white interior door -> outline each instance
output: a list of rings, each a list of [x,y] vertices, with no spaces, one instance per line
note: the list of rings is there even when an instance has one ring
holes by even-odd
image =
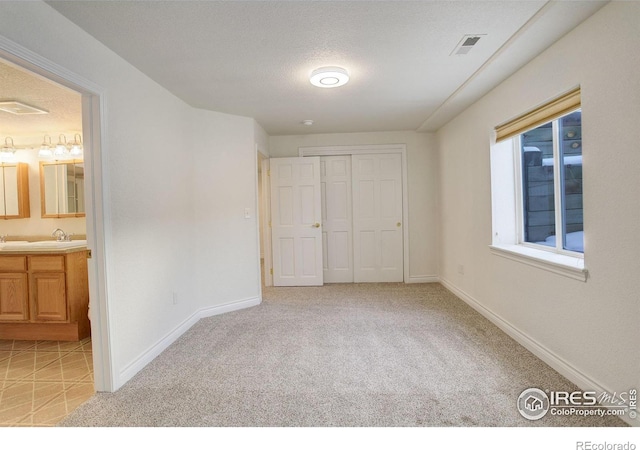
[[[323,284],[321,216],[320,157],[272,158],[270,162],[272,239],[273,261],[273,282],[275,286],[314,286]]]
[[[351,155],[344,156],[329,156],[320,158],[322,206],[323,271],[324,275],[324,282],[330,283],[353,282],[352,203],[351,160]]]
[[[353,234],[354,282],[403,282],[403,235],[402,226],[403,210],[402,187],[402,166],[400,154],[372,154],[368,155],[352,155],[353,224]]]

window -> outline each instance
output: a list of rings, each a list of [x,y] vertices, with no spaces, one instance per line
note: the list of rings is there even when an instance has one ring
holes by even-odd
[[[581,111],[577,110],[519,135],[515,138],[518,143],[520,167],[519,196],[522,214],[521,221],[521,242],[545,246],[561,251],[584,253],[582,183],[582,154]]]
[[[588,273],[584,268],[584,235],[582,185],[582,113],[580,101],[580,89],[577,88],[496,128],[496,142],[491,148],[491,169],[493,224],[492,253],[585,281]]]

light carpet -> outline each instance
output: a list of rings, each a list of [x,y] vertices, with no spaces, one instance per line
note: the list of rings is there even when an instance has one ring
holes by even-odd
[[[201,320],[118,391],[114,393],[98,393],[57,425],[79,427],[229,427],[252,426],[304,427],[543,426],[627,426],[618,417],[547,416],[535,422],[523,418],[516,409],[517,397],[529,386],[555,391],[579,389],[439,284],[376,283],[372,284],[340,284],[300,288],[264,288],[262,305]]]

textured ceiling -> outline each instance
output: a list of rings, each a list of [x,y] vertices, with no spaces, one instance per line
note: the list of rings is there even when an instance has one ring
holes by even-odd
[[[143,0],[121,1],[54,1],[47,3],[167,89],[194,107],[255,118],[270,135],[373,131],[409,130],[432,131],[445,123],[606,3],[601,1],[400,1],[157,1]],[[314,88],[308,81],[309,74],[318,67],[336,65],[346,68],[352,77],[348,85],[334,89]],[[470,53],[464,56],[450,56],[463,35],[478,34],[484,35]],[[315,121],[311,127],[300,124],[305,118]]]
[[[82,126],[81,103],[81,95],[75,92],[0,60],[0,101],[8,101],[13,100],[48,111],[46,115],[16,115],[0,110],[0,144],[4,144],[5,139],[8,135],[13,138],[16,147],[26,147],[39,146],[42,142],[45,134],[51,136],[52,142],[57,143],[60,134],[64,133],[67,140],[72,140],[75,133],[81,133]]]

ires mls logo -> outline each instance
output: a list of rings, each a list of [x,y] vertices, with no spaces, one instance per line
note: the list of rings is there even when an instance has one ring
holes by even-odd
[[[518,398],[517,404],[518,410],[523,417],[529,420],[538,420],[545,416],[549,410],[550,404],[549,398],[545,392],[536,388],[530,388],[523,391]]]
[[[604,392],[599,396],[595,391],[543,391],[537,388],[528,388],[521,393],[517,401],[517,407],[520,414],[528,420],[538,420],[542,418],[548,413],[558,416],[567,416],[571,415],[582,416],[622,416],[628,413],[629,417],[635,419],[637,412],[637,389],[632,389],[627,392],[615,393],[611,394]]]

